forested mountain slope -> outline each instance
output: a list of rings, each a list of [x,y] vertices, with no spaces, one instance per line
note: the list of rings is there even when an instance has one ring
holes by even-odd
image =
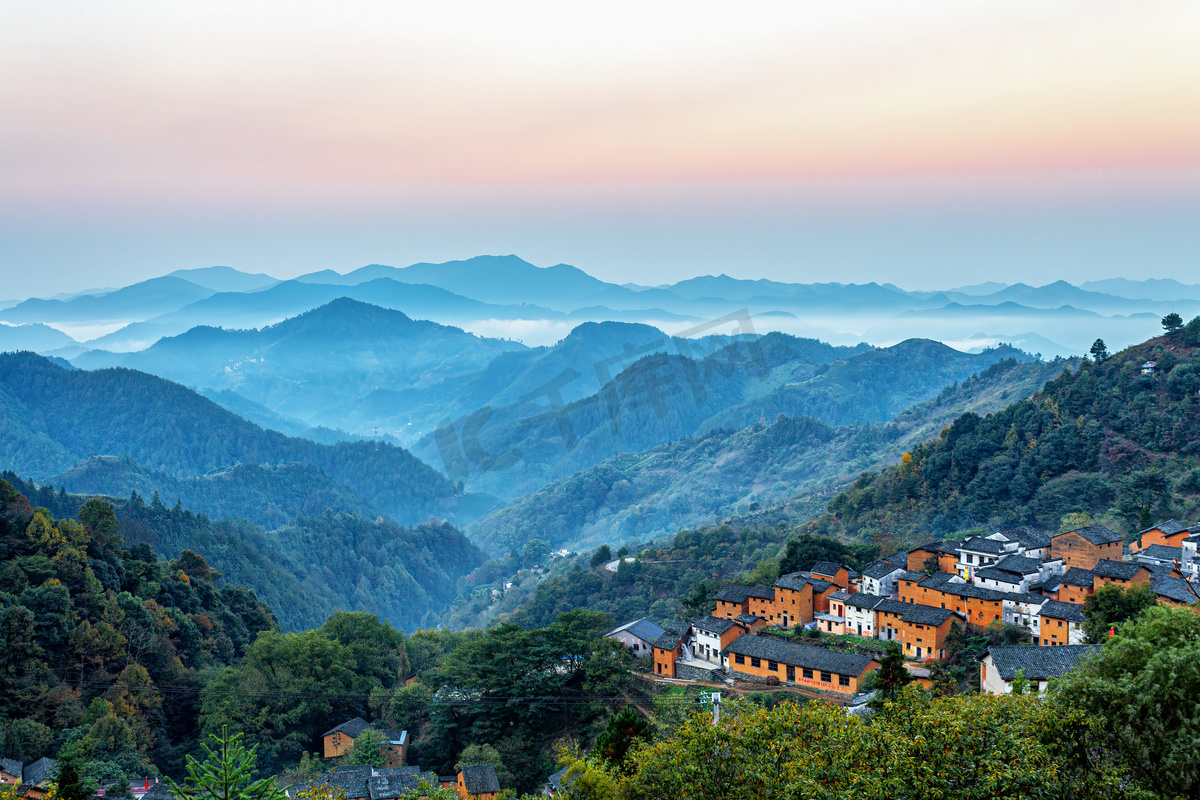
[[[0,629],[4,646],[0,648],[0,717],[3,721],[5,755],[27,761],[56,754],[62,744],[74,741],[87,757],[89,777],[128,778],[153,773],[155,764],[178,769],[184,754],[196,748],[200,689],[205,669],[237,663],[260,631],[273,629],[274,617],[250,590],[234,585],[217,586],[217,576],[202,558],[186,550],[163,562],[145,545],[127,546],[111,506],[100,500],[87,500],[70,518],[58,520],[33,506],[6,481],[0,480]]]
[[[934,399],[909,409],[887,425],[834,427],[808,417],[779,416],[770,423],[734,430],[720,430],[637,453],[619,455],[521,498],[475,522],[469,532],[483,547],[496,554],[521,547],[526,539],[539,538],[556,547],[578,547],[645,539],[735,515],[771,512],[779,519],[820,511],[821,493],[864,469],[881,464],[928,437],[967,409],[988,413],[1029,394],[1072,363],[1064,361],[1020,363],[1010,357],[960,384],[947,387]]]
[[[1200,507],[1200,321],[1199,317],[1179,331],[1127,349],[1099,363],[1087,362],[1077,371],[1062,374],[1034,396],[987,416],[965,413],[936,438],[913,448],[898,464],[862,477],[852,488],[834,498],[813,530],[851,536],[869,536],[882,530],[932,536],[979,525],[998,526],[1038,523],[1054,527],[1066,513],[1085,512],[1102,518],[1130,535],[1160,518],[1192,519]],[[1157,361],[1152,372],[1142,366],[1148,361]]]
[[[146,544],[162,555],[189,549],[203,556],[229,583],[250,587],[277,612],[281,626],[288,631],[315,627],[337,610],[366,610],[402,629],[414,630],[456,597],[458,581],[482,563],[485,555],[458,530],[445,522],[406,528],[389,521],[332,513],[302,517],[271,531],[237,518],[212,521],[177,504],[168,508],[155,494],[148,501],[136,494],[110,499],[127,544]],[[56,518],[77,516],[88,498],[25,483],[9,472],[2,476],[34,504],[48,508]]]
[[[154,472],[185,479],[226,472],[245,464],[263,480],[268,465],[304,464],[346,488],[350,510],[360,510],[363,503],[402,522],[415,522],[433,515],[449,517],[463,500],[445,477],[400,447],[371,441],[322,445],[259,428],[178,384],[128,369],[67,370],[31,353],[0,354],[0,468],[38,479],[63,474],[91,456],[127,455],[146,468],[134,471],[139,480]],[[221,510],[266,522],[255,499],[248,507]],[[310,508],[302,502],[287,509],[292,516]],[[289,490],[302,501],[304,483]],[[95,464],[88,474],[120,464]],[[127,494],[133,485],[118,492],[115,482],[108,485],[114,494]],[[311,474],[303,470],[292,473],[300,480]]]
[[[882,422],[912,404],[933,396],[942,388],[1008,357],[1031,358],[1007,347],[967,355],[935,342],[914,340],[878,350],[866,347],[838,348],[813,340],[774,333],[758,338],[739,340],[709,354],[657,353],[640,358],[624,368],[593,395],[557,407],[546,394],[530,403],[504,406],[458,420],[447,458],[447,438],[426,437],[414,451],[432,464],[440,461],[453,478],[467,477],[467,487],[511,498],[588,468],[618,453],[633,453],[718,428],[741,428],[781,414],[810,416],[831,425]],[[472,458],[468,446],[496,458]],[[462,457],[453,451],[456,443],[462,445]]]

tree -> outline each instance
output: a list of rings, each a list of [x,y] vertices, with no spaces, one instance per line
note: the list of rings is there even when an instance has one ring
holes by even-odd
[[[1183,321],[1180,315],[1176,312],[1172,312],[1162,318],[1161,322],[1162,326],[1168,335],[1173,334],[1183,327]]]
[[[1013,695],[1023,695],[1031,691],[1031,682],[1025,678],[1025,670],[1022,668],[1015,671],[1014,678],[1011,684],[1011,690]]]
[[[221,736],[211,735],[212,745],[201,743],[206,759],[202,762],[189,754],[186,759],[187,781],[180,785],[168,777],[167,781],[175,796],[189,800],[286,800],[286,794],[276,786],[272,778],[252,780],[256,767],[258,745],[247,748],[242,743],[243,733],[230,734],[223,728]]]
[[[508,787],[512,785],[512,778],[499,751],[489,744],[473,743],[465,748],[459,756],[455,764],[455,771],[461,770],[464,766],[479,765],[491,765],[497,773],[497,780],[502,787]]]
[[[632,706],[626,706],[621,711],[609,718],[605,729],[596,740],[595,750],[599,757],[619,769],[623,764],[630,748],[635,741],[651,742],[653,735],[653,728],[650,722],[639,715]]]
[[[595,568],[612,561],[612,552],[609,545],[605,544],[595,550],[590,561],[590,567]]]
[[[90,800],[94,797],[97,787],[88,783],[81,775],[80,764],[76,756],[72,754],[65,757],[60,757],[57,762],[57,771],[56,788],[57,796],[63,800]]]
[[[902,652],[898,644],[891,642],[887,644],[887,652],[880,660],[880,667],[876,672],[874,683],[876,694],[870,705],[878,711],[882,711],[886,702],[894,702],[898,697],[901,690],[913,680],[911,673],[905,668]]]
[[[932,694],[937,697],[948,697],[957,693],[957,683],[944,663],[936,660],[930,667],[930,675],[932,684],[931,689]]]
[[[545,562],[551,551],[551,547],[548,542],[541,539],[534,538],[527,541],[522,548],[521,561],[523,566],[529,568],[541,566]]]
[[[381,767],[386,766],[382,748],[389,743],[383,733],[376,729],[370,728],[360,733],[343,755],[343,763],[349,765],[368,765],[374,767]]]
[[[1109,354],[1107,350],[1106,345],[1103,339],[1099,338],[1091,345],[1090,352],[1097,365],[1102,363],[1109,358]]]
[[[1160,797],[1200,797],[1200,739],[1194,733],[1200,729],[1200,705],[1194,701],[1200,694],[1200,618],[1191,609],[1156,607],[1118,629],[1099,654],[1057,680],[1056,689],[1061,704],[1103,721],[1097,732],[1099,745],[1119,755],[1137,784]]]
[[[1124,588],[1114,584],[1110,584],[1101,588],[1085,599],[1084,610],[1085,617],[1084,631],[1090,643],[1103,643],[1112,628],[1138,616],[1145,610],[1158,604],[1157,594],[1146,584],[1139,584]]]

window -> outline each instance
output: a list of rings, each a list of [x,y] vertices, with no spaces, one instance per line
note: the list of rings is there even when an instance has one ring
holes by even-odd
[[[821,674],[821,682],[832,683],[832,676],[830,672],[822,671]]]
[[[756,657],[751,657],[751,666],[755,668],[761,668],[761,660]]]
[[[632,647],[632,648],[634,652],[638,652],[639,650],[639,643],[635,642]]]
[[[844,686],[848,687],[850,684],[850,680],[849,676],[839,675],[838,678],[838,682],[839,686]]]
[[[809,680],[813,679],[813,670],[809,669],[803,669],[802,674],[804,678]]]
[[[745,659],[744,655],[740,654],[735,654],[735,663],[743,665],[745,664]]]
[[[771,671],[778,671],[778,663],[773,661],[768,661],[768,669]]]

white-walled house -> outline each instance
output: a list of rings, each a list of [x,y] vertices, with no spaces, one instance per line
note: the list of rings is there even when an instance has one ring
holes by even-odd
[[[1022,646],[992,646],[979,658],[981,662],[980,685],[981,692],[993,694],[1010,694],[1018,671],[1023,671],[1023,676],[1036,691],[1044,692],[1050,681],[1061,676],[1079,664],[1082,660],[1098,653],[1102,645],[1085,645],[1081,644],[1056,647]]]
[[[648,619],[642,618],[621,626],[607,633],[605,637],[619,640],[637,657],[652,656],[652,643],[662,635],[666,630]]]
[[[844,623],[844,633],[869,638],[876,638],[878,634],[875,623],[875,607],[886,598],[864,592],[860,592],[849,596],[843,603],[845,612]]]

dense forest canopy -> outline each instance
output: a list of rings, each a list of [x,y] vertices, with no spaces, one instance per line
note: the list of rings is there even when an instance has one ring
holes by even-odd
[[[964,414],[937,437],[910,450],[899,463],[880,472],[864,474],[852,488],[832,499],[827,513],[814,522],[813,531],[861,538],[886,531],[932,537],[979,526],[1008,527],[1039,522],[1054,527],[1067,513],[1089,513],[1132,535],[1160,518],[1193,518],[1200,509],[1200,326],[1199,317],[1172,333],[1061,374],[1033,396],[990,415]]]

